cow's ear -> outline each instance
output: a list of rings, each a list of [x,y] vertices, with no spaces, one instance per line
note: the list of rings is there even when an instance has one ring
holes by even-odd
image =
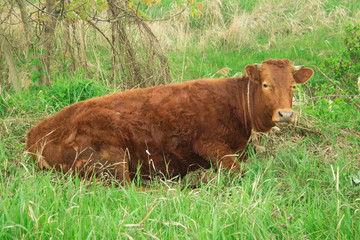
[[[308,81],[313,74],[313,70],[310,68],[304,68],[300,69],[294,73],[294,78],[297,84],[302,84]]]
[[[260,76],[260,72],[255,65],[247,65],[245,68],[245,70],[251,81],[255,82],[256,83],[260,83],[261,81]]]

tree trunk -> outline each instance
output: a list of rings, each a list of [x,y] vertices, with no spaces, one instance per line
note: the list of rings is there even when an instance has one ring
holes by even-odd
[[[2,53],[1,44],[0,46],[0,84],[1,86],[2,74]],[[359,87],[360,89],[360,84]]]
[[[120,8],[124,3],[118,0],[108,0],[110,12],[111,14],[111,18],[118,18],[117,20],[111,23],[113,32],[112,39],[114,42],[114,46],[118,45],[117,46],[119,51],[117,52],[122,54],[122,56],[116,56],[119,60],[120,64],[124,63],[127,73],[125,77],[128,87],[135,87],[140,86],[145,82],[141,73],[140,64],[138,63],[136,53],[129,39],[128,38],[127,33],[125,28],[125,24],[119,17],[122,13],[123,9]],[[119,59],[125,59],[122,61]]]
[[[38,53],[37,52],[34,48],[32,41],[34,35],[32,29],[31,31],[31,26],[29,22],[29,16],[26,10],[24,0],[16,0],[17,3],[19,7],[21,18],[23,23],[24,31],[28,49],[26,49],[29,54],[27,57],[28,62],[30,62],[30,70],[32,75],[36,72],[41,73],[41,66],[38,65],[35,60],[39,59]],[[31,51],[29,53],[29,50],[33,50]],[[39,82],[35,83],[38,84],[38,83]]]
[[[84,68],[86,73],[88,72],[88,67],[86,51],[86,35],[84,26],[84,22],[82,20],[81,25],[81,38],[82,46],[81,53],[82,51],[81,55],[83,67]]]
[[[151,46],[153,47],[154,55],[151,56],[153,57],[157,57],[159,60],[160,64],[158,76],[160,78],[162,78],[158,80],[165,83],[171,80],[170,68],[169,67],[167,58],[164,54],[162,50],[161,45],[156,37],[153,33],[148,24],[143,21],[142,21],[138,24],[141,24],[143,28],[149,37],[149,42],[151,42]]]
[[[79,42],[76,32],[77,34],[77,30],[76,21],[72,21],[73,38],[73,45],[75,42],[76,46],[77,56],[77,60],[79,61],[82,66],[83,66],[83,63],[81,55],[81,47],[80,40]],[[74,71],[75,73],[75,70]]]
[[[16,66],[11,49],[11,47],[8,41],[5,36],[5,32],[0,24],[0,47],[2,50],[5,56],[5,58],[9,68],[9,79],[13,86],[15,91],[18,92],[21,90],[21,86],[19,82],[18,72]]]
[[[127,65],[127,69],[131,71],[132,83],[132,87],[138,86],[142,86],[144,82],[143,76],[142,76],[139,64],[137,60],[136,53],[131,43],[128,38],[127,33],[125,29],[124,23],[119,19],[116,23],[118,24],[116,26],[117,28],[120,48],[127,58],[125,64]]]
[[[64,23],[64,35],[65,47],[64,66],[64,71],[66,68],[67,62],[66,58],[66,54],[67,52],[70,56],[71,60],[71,71],[74,72],[75,72],[76,68],[76,61],[74,55],[74,51],[72,47],[71,34],[71,30],[70,32],[71,25],[70,20],[68,20],[66,19]]]
[[[41,42],[42,46],[41,49],[43,50],[42,57],[42,66],[44,73],[45,74],[41,74],[40,83],[40,84],[47,85],[51,85],[50,66],[53,43],[55,39],[54,35],[58,16],[56,12],[55,0],[46,0],[46,4],[47,22],[46,20],[44,31],[41,36]]]

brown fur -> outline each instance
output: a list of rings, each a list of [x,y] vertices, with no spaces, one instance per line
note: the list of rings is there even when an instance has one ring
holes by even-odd
[[[270,59],[265,61],[264,60],[263,64],[273,65],[277,66],[281,68],[289,67],[291,64],[289,60],[285,59],[284,59],[280,61],[278,60]]]
[[[201,79],[178,84],[126,91],[84,101],[68,106],[55,115],[45,119],[28,132],[27,148],[39,165],[46,168],[54,167],[59,170],[78,172],[82,175],[91,174],[108,174],[114,176],[120,181],[130,182],[139,168],[141,176],[148,177],[157,172],[161,172],[167,176],[183,175],[198,168],[221,167],[231,171],[240,172],[240,166],[233,154],[245,150],[252,129],[259,131],[268,131],[274,126],[273,113],[278,108],[291,108],[292,96],[289,85],[295,82],[293,68],[288,60],[268,60],[257,70],[250,64],[246,69],[250,76],[259,76],[258,79],[245,76],[237,78],[211,79]],[[271,82],[273,90],[265,92],[262,85],[265,80]],[[312,76],[312,70],[298,76]],[[249,87],[250,97],[246,96]],[[304,82],[308,79],[300,79]]]

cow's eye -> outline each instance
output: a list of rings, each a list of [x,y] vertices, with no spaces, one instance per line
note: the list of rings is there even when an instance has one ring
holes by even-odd
[[[268,84],[264,83],[263,86],[264,88],[268,88],[270,86]]]

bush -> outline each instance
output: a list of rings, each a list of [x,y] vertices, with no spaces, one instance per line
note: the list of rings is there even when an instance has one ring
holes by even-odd
[[[108,92],[104,86],[92,80],[88,79],[77,79],[72,81],[66,81],[62,80],[55,82],[53,86],[49,87],[45,87],[44,92],[44,98],[50,106],[54,108],[54,110],[58,111],[65,107],[74,103],[82,101],[91,98],[104,95],[108,93]]]
[[[344,41],[343,39],[344,44],[337,55],[325,59],[325,67],[329,69],[332,73],[332,77],[341,84],[345,91],[351,94],[357,94],[357,89],[356,85],[357,79],[360,74],[360,23],[356,24],[348,24],[344,26],[345,34]]]
[[[0,91],[0,116],[3,117],[25,113],[47,112],[54,113],[71,104],[91,98],[108,94],[108,91],[106,87],[90,79],[74,79],[70,81],[63,79],[58,79],[53,86],[33,86],[24,90],[18,94],[11,92]]]

